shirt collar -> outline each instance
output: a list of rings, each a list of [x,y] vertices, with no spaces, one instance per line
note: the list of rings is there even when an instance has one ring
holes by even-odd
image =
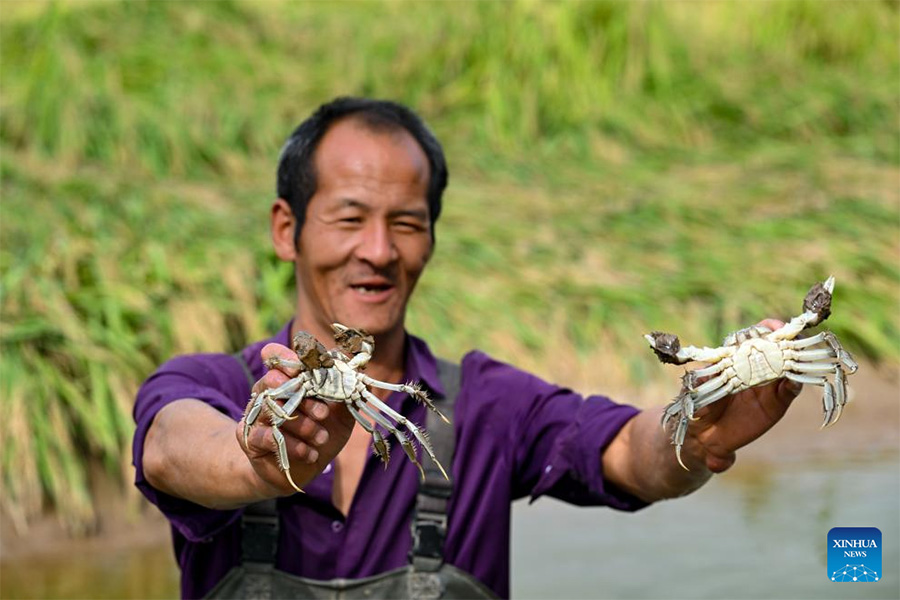
[[[293,319],[290,319],[287,323],[271,340],[271,342],[286,346],[286,347],[290,348],[292,347],[290,338],[290,334],[292,327],[293,323]]]
[[[406,359],[406,377],[408,381],[421,382],[435,396],[444,398],[445,390],[438,376],[436,359],[425,342],[417,337],[407,333],[405,349]]]

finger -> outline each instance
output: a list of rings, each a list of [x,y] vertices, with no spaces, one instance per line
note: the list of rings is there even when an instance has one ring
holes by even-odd
[[[714,473],[721,473],[732,467],[736,460],[736,452],[729,452],[724,455],[718,455],[708,451],[706,459],[706,465],[709,470]]]
[[[285,434],[289,433],[301,441],[313,447],[318,447],[324,445],[328,440],[330,436],[328,430],[319,422],[306,415],[298,415],[296,419],[285,422],[280,428]]]
[[[271,427],[253,427],[249,433],[245,450],[251,459],[267,459],[276,460],[277,446]],[[315,463],[319,455],[318,450],[310,444],[296,437],[282,427],[280,428],[285,439],[285,445],[289,460],[310,463]],[[239,428],[238,436],[242,438],[242,433]]]
[[[311,397],[308,397],[303,399],[298,408],[299,412],[314,420],[321,422],[326,420],[332,412],[328,403]]]
[[[756,325],[766,327],[774,331],[784,326],[786,324],[782,321],[777,319],[769,318],[765,318]]]
[[[287,347],[280,344],[273,343],[269,343],[261,350],[260,355],[265,365],[268,364],[270,360],[276,358],[288,361],[297,362],[298,358],[297,354]],[[276,364],[271,370],[278,370],[284,373],[290,377],[296,377],[299,373],[301,369],[294,367],[289,367],[283,364]]]
[[[277,388],[288,380],[289,376],[279,370],[273,369],[265,374],[262,378],[255,383],[252,389],[253,393],[258,394],[264,390]]]

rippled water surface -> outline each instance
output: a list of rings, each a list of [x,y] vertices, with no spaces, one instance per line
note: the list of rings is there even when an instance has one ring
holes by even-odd
[[[900,523],[900,457],[894,452],[877,456],[850,457],[837,462],[797,461],[742,463],[689,498],[660,503],[632,515],[605,509],[577,509],[548,498],[529,505],[521,501],[514,506],[512,590],[516,598],[900,598]],[[178,596],[177,574],[169,544],[127,551],[70,553],[63,558],[5,562],[0,570],[3,598],[162,598]],[[836,584],[826,578],[826,535],[835,526],[876,526],[883,532],[883,580],[877,583]]]
[[[513,597],[523,598],[900,598],[900,470],[896,453],[885,456],[848,459],[839,463],[794,462],[737,465],[733,471],[718,477],[689,498],[659,503],[632,515],[604,509],[579,509],[551,500],[541,500],[530,506],[517,504],[514,512]],[[835,527],[878,527],[883,534],[883,579],[875,583],[832,583],[827,577],[827,532]]]

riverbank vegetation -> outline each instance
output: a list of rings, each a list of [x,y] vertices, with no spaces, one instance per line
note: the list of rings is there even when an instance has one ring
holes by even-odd
[[[493,2],[469,3],[11,2],[4,2],[0,34],[0,128],[2,316],[0,386],[4,512],[22,532],[41,510],[54,508],[75,532],[87,530],[95,520],[87,464],[99,460],[129,486],[132,400],[139,384],[161,361],[178,352],[233,350],[273,332],[291,315],[292,271],[270,252],[266,225],[279,146],[295,125],[322,101],[344,94],[394,98],[417,108],[444,142],[452,172],[434,258],[411,307],[409,328],[451,359],[476,346],[556,381],[620,388],[675,374],[659,366],[641,336],[651,329],[673,330],[697,345],[712,345],[729,331],[768,316],[787,318],[797,313],[807,288],[831,274],[838,280],[831,328],[862,358],[883,362],[900,359],[900,192],[898,2]]]

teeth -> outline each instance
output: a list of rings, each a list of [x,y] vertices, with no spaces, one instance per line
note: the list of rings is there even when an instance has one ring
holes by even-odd
[[[367,294],[373,294],[378,293],[382,291],[387,288],[374,288],[363,286],[354,286],[356,290],[362,293]]]

